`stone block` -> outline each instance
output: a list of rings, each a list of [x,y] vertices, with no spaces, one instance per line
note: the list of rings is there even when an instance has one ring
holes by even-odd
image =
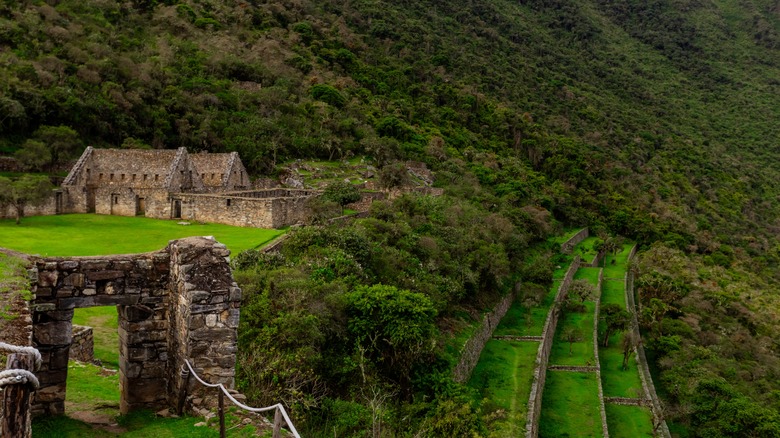
[[[124,277],[125,273],[120,270],[102,270],[96,271],[87,272],[87,278],[92,281],[105,280],[113,280]]]
[[[81,268],[85,271],[94,271],[103,270],[107,268],[110,263],[106,260],[83,260],[81,263]]]
[[[48,403],[52,402],[56,400],[64,400],[66,393],[66,382],[62,382],[56,384],[43,386],[36,391],[35,396],[34,403]]]
[[[165,377],[166,373],[166,366],[165,362],[147,362],[143,364],[143,368],[140,377],[143,378],[161,378]]]
[[[41,303],[35,304],[31,306],[31,310],[34,312],[43,313],[47,313],[56,309],[56,303],[52,302],[47,302],[49,303]]]
[[[199,290],[197,291],[192,291],[191,294],[191,299],[193,303],[198,302],[202,304],[206,304],[206,302],[211,296],[211,292]]]
[[[211,304],[203,305],[193,304],[190,309],[190,314],[207,313],[218,313],[222,311],[227,309],[228,307],[226,303],[222,303],[218,304]]]
[[[132,305],[137,304],[140,299],[139,295],[97,295],[95,298],[96,305]]]
[[[225,295],[212,295],[212,296],[209,302],[212,304],[219,304],[225,302]]]
[[[228,340],[232,339],[235,340],[236,333],[234,329],[224,328],[203,328],[191,332],[189,337],[193,340],[200,341],[215,342]]]
[[[147,361],[153,359],[156,355],[156,351],[154,348],[144,347],[129,347],[127,359],[131,361]]]
[[[74,294],[74,288],[71,286],[63,286],[57,289],[55,294],[57,298],[63,298],[72,297]]]
[[[68,276],[63,280],[63,284],[67,286],[71,286],[79,288],[83,288],[85,285],[85,278],[84,274],[80,273],[73,273]]]
[[[118,269],[124,271],[129,271],[133,269],[134,264],[132,261],[128,260],[123,260],[119,261],[115,261],[113,264],[113,269]]]
[[[86,296],[81,297],[77,297],[65,298],[58,300],[58,309],[70,309],[87,307],[96,306],[96,297]]]
[[[125,378],[131,379],[135,379],[140,377],[143,367],[142,363],[134,362],[120,361],[120,370]]]
[[[82,290],[82,295],[87,296],[92,296],[96,294],[96,289],[92,288],[87,288]]]
[[[44,323],[34,325],[33,332],[33,337],[37,344],[42,345],[68,345],[71,343],[72,333],[72,324],[68,321],[54,321],[50,322]]]
[[[69,355],[69,349],[65,348],[61,349],[57,349],[51,352],[50,356],[49,365],[49,370],[51,371],[55,370],[66,369],[68,365]]]
[[[38,286],[43,287],[49,287],[56,286],[60,274],[56,271],[51,271],[45,270],[47,271],[40,271],[38,277]],[[56,266],[56,262],[54,265]]]
[[[124,399],[128,403],[134,404],[141,403],[152,403],[163,400],[167,397],[167,383],[165,378],[158,378],[144,379],[140,378],[136,379],[128,380],[128,384],[127,389],[124,395]]]
[[[242,297],[242,290],[238,287],[231,287],[230,290],[229,296],[229,300],[235,302],[240,301]]]
[[[229,309],[227,312],[227,317],[225,321],[226,325],[231,328],[236,329],[238,328],[240,320],[240,309]]]
[[[46,372],[40,372],[36,375],[39,381],[42,386],[57,385],[66,382],[67,378],[67,368],[59,370],[50,370]]]
[[[205,325],[210,328],[212,328],[217,327],[218,323],[218,315],[214,314],[207,314],[209,315],[205,315]]]
[[[58,265],[59,269],[64,270],[73,270],[79,267],[79,263],[76,261],[63,261],[58,263]]]
[[[49,271],[53,271],[57,269],[57,262],[45,262],[43,265],[43,269]]]
[[[154,314],[154,310],[146,305],[140,304],[124,307],[122,310],[123,315],[128,321],[133,322],[141,321],[149,319]]]

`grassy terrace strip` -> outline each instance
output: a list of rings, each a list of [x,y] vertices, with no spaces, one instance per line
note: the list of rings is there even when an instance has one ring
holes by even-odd
[[[602,436],[602,428],[599,411],[598,388],[597,377],[595,373],[572,372],[548,370],[545,388],[543,396],[543,405],[539,428],[539,437],[559,437],[563,436],[592,437]]]
[[[626,406],[607,403],[606,408],[607,419],[609,427],[610,438],[653,438],[653,434],[652,415],[649,408],[640,406]]]
[[[479,362],[473,373],[468,385],[476,390],[479,396],[484,402],[483,409],[490,411],[501,409],[507,413],[506,419],[501,421],[493,432],[501,436],[518,436],[524,433],[528,404],[528,397],[533,380],[535,358],[540,342],[519,342],[492,340],[486,344]]]
[[[561,282],[556,279],[538,306],[528,307],[524,305],[519,299],[514,302],[494,332],[492,336],[541,336],[547,316],[550,307],[554,301],[556,294]]]
[[[74,214],[70,215],[42,216],[23,218],[21,225],[16,225],[14,220],[0,220],[0,246],[26,253],[48,256],[81,256],[136,253],[158,250],[166,246],[169,240],[192,236],[213,236],[235,253],[246,249],[259,247],[284,233],[284,230],[274,230],[236,227],[217,224],[203,224],[179,225],[177,221],[161,220],[139,217],[128,217],[88,214]]]
[[[596,256],[598,255],[597,251],[594,248],[594,244],[600,239],[593,236],[589,236],[577,245],[576,245],[574,250],[574,254],[579,254],[582,259],[582,263],[585,265],[591,264]]]
[[[590,301],[585,302],[586,311],[582,313],[567,312],[559,322],[557,328],[550,356],[549,365],[591,366],[595,366],[593,335],[593,331],[595,303]],[[571,344],[571,354],[569,342],[565,339],[564,334],[568,329],[573,329],[577,330],[579,340]]]

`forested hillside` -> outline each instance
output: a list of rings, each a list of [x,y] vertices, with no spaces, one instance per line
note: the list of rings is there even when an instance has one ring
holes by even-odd
[[[450,1],[306,0],[267,2],[256,0],[0,0],[0,152],[16,156],[32,170],[47,170],[77,155],[87,145],[237,151],[254,176],[274,176],[283,164],[297,158],[342,159],[362,155],[381,170],[405,159],[427,162],[447,195],[435,201],[411,197],[375,206],[370,219],[345,228],[295,233],[280,259],[242,255],[240,266],[247,300],[242,329],[243,348],[264,354],[244,358],[243,385],[259,400],[279,395],[303,417],[312,431],[334,428],[356,435],[386,420],[389,433],[488,433],[491,419],[501,416],[447,380],[447,354],[435,340],[457,330],[459,320],[482,311],[517,280],[545,291],[554,265],[542,242],[561,227],[589,226],[598,233],[627,236],[642,245],[635,268],[646,311],[641,318],[674,432],[694,436],[780,436],[780,248],[776,233],[780,230],[780,4],[773,0],[592,0]],[[413,329],[403,330],[380,318],[369,304],[386,296],[396,296]],[[386,330],[385,339],[367,336]]]

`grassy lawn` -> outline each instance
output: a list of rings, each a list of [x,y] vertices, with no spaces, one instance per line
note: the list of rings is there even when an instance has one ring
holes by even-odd
[[[140,411],[116,418],[118,422],[117,430],[111,431],[93,427],[89,424],[65,416],[47,417],[39,417],[34,420],[32,426],[34,438],[111,438],[115,437],[130,438],[177,438],[181,437],[196,438],[214,438],[219,436],[218,422],[213,420],[209,423],[209,427],[196,427],[195,424],[203,421],[202,418],[194,417],[166,418],[158,417],[152,412]],[[256,436],[254,427],[250,426],[238,428],[235,424],[236,419],[226,414],[227,436],[233,438],[247,438]],[[270,436],[270,432],[260,436]]]
[[[626,371],[622,369],[623,354],[621,345],[622,333],[611,336],[610,341],[610,346],[606,348],[602,347],[599,348],[599,354],[601,369],[602,383],[604,395],[608,397],[625,397],[634,398],[643,396],[643,392],[636,361],[634,355],[629,359]]]
[[[102,368],[92,364],[70,361],[68,365],[68,376],[66,398],[66,412],[83,411],[97,413],[113,418],[119,414],[119,406],[120,394],[118,370],[109,373]]]
[[[530,308],[522,305],[519,298],[515,301],[494,331],[494,336],[541,336],[547,316],[550,307],[554,301],[560,281],[554,281],[541,303],[537,306]]]
[[[625,243],[620,253],[613,255],[608,255],[605,257],[604,276],[606,278],[623,278],[625,271],[629,253],[634,244],[635,243]]]
[[[502,436],[518,436],[524,433],[528,399],[533,380],[534,364],[539,342],[519,342],[491,340],[486,344],[479,361],[468,383],[469,386],[476,389],[481,399],[485,400],[484,410],[488,411],[501,409],[507,412],[507,417],[497,429],[492,431],[498,433]]]
[[[596,437],[602,435],[602,430],[598,396],[598,386],[596,373],[585,373],[558,371],[548,371],[544,390],[539,430],[539,437],[560,437],[564,436],[577,437]]]
[[[610,437],[621,438],[637,438],[642,437],[653,438],[652,430],[653,428],[652,421],[652,415],[647,407],[614,405],[607,403],[605,407],[608,427]]]
[[[593,248],[595,243],[600,239],[594,236],[590,236],[575,246],[573,253],[581,256],[583,263],[588,264],[592,263],[598,252]]]
[[[118,326],[118,313],[115,306],[99,306],[101,307],[78,308],[74,310],[74,316],[72,322],[78,325],[88,326],[93,328],[94,347],[94,357],[102,362],[103,366],[115,369],[119,369],[118,354],[119,347]]]
[[[604,280],[602,284],[601,305],[610,304],[617,304],[624,308],[625,308],[625,284],[623,280],[618,281]]]
[[[236,253],[242,250],[258,247],[283,234],[284,230],[274,230],[236,227],[218,224],[204,224],[178,225],[176,221],[145,218],[87,214],[71,214],[73,215],[39,216],[24,218],[18,227],[13,220],[0,220],[0,241],[4,247],[27,253],[49,256],[81,256],[146,252],[160,249],[166,246],[169,240],[192,236],[212,236]]]
[[[571,312],[565,313],[562,319],[558,323],[549,361],[550,365],[595,366],[594,348],[593,341],[593,320],[595,308],[595,302],[586,301],[585,304],[586,309],[584,313],[575,313]],[[572,353],[569,353],[570,346],[563,334],[570,328],[577,329],[580,336],[580,341],[573,343],[571,347]]]
[[[586,267],[582,267],[577,270],[574,276],[574,280],[581,279],[586,279],[590,282],[595,286],[599,285],[598,284],[599,275],[601,268]]]

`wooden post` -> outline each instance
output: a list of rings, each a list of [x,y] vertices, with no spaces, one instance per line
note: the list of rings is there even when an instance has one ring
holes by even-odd
[[[0,436],[4,437],[25,438],[31,438],[31,414],[30,404],[32,391],[30,384],[17,384],[15,385],[7,385],[2,392],[2,402],[4,409],[4,413],[0,427]],[[22,369],[34,371],[34,357],[29,354],[9,354],[6,369]]]
[[[182,365],[181,378],[181,385],[179,389],[179,395],[177,407],[177,414],[182,416],[185,402],[190,374],[189,370],[184,367],[187,365]]]
[[[225,422],[224,401],[224,395],[222,390],[218,387],[218,409],[220,429],[220,438],[225,438],[226,436]]]
[[[275,411],[273,431],[272,434],[272,438],[281,438],[281,427],[283,420],[281,412],[281,410],[277,407]]]

